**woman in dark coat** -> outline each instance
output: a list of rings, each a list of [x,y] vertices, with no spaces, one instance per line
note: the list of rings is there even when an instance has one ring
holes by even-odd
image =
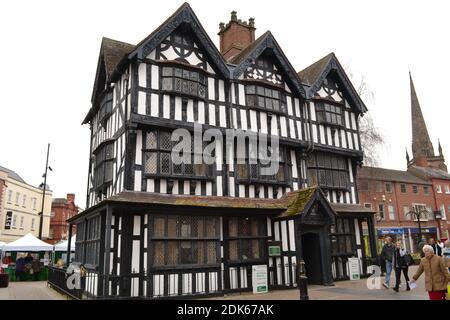
[[[409,283],[408,270],[408,266],[405,260],[405,257],[407,253],[406,250],[401,247],[401,240],[397,241],[395,251],[394,251],[392,264],[395,271],[396,281],[395,287],[392,289],[397,292],[398,292],[401,281],[401,272],[402,274],[402,271],[406,281],[406,290],[408,291],[410,290]]]

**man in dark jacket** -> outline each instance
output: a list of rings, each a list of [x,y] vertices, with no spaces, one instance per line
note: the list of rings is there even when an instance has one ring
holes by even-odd
[[[390,280],[392,269],[392,263],[393,255],[395,250],[395,246],[392,244],[392,240],[391,237],[386,237],[385,242],[385,244],[382,249],[381,256],[385,261],[386,267],[386,272],[385,281],[383,285],[387,290],[389,287]]]
[[[438,256],[442,256],[442,248],[437,244],[436,243],[434,238],[430,238],[429,243],[429,245],[433,248],[434,254]]]

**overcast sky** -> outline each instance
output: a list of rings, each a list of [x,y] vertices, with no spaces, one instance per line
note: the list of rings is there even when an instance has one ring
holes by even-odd
[[[47,142],[51,143],[50,164],[54,170],[49,176],[48,182],[56,197],[62,197],[69,192],[76,193],[77,203],[84,208],[87,182],[89,143],[89,127],[80,125],[90,107],[90,100],[102,35],[135,44],[148,35],[181,5],[183,1],[111,1],[40,1],[0,1],[0,71],[0,165],[14,170],[30,184],[39,185],[44,171]],[[255,17],[256,37],[268,30],[272,32],[296,70],[300,70],[333,51],[343,65],[349,67],[356,78],[363,74],[375,100],[366,102],[370,112],[388,140],[380,155],[382,166],[395,169],[406,169],[405,147],[411,148],[410,96],[408,71],[411,70],[430,136],[437,152],[437,141],[439,137],[446,157],[450,162],[449,107],[448,93],[450,68],[448,61],[450,54],[449,40],[450,20],[448,16],[450,9],[449,1],[265,1],[219,1],[191,0],[190,4],[213,41],[218,45],[218,22],[228,22],[231,10],[236,10],[240,19]]]

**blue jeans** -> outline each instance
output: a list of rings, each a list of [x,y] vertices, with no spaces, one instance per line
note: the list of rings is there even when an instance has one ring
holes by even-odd
[[[392,269],[392,262],[386,260],[385,262],[386,264],[386,270],[385,283],[388,287],[389,286],[390,280]]]

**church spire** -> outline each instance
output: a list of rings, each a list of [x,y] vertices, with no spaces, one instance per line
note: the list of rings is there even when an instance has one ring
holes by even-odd
[[[440,142],[439,138],[438,141],[438,148],[439,156],[443,156],[442,148]]]
[[[413,158],[417,159],[423,157],[434,157],[434,151],[433,146],[430,139],[425,122],[421,109],[414,86],[411,75],[409,72],[410,78],[411,102],[412,130],[412,148]]]

